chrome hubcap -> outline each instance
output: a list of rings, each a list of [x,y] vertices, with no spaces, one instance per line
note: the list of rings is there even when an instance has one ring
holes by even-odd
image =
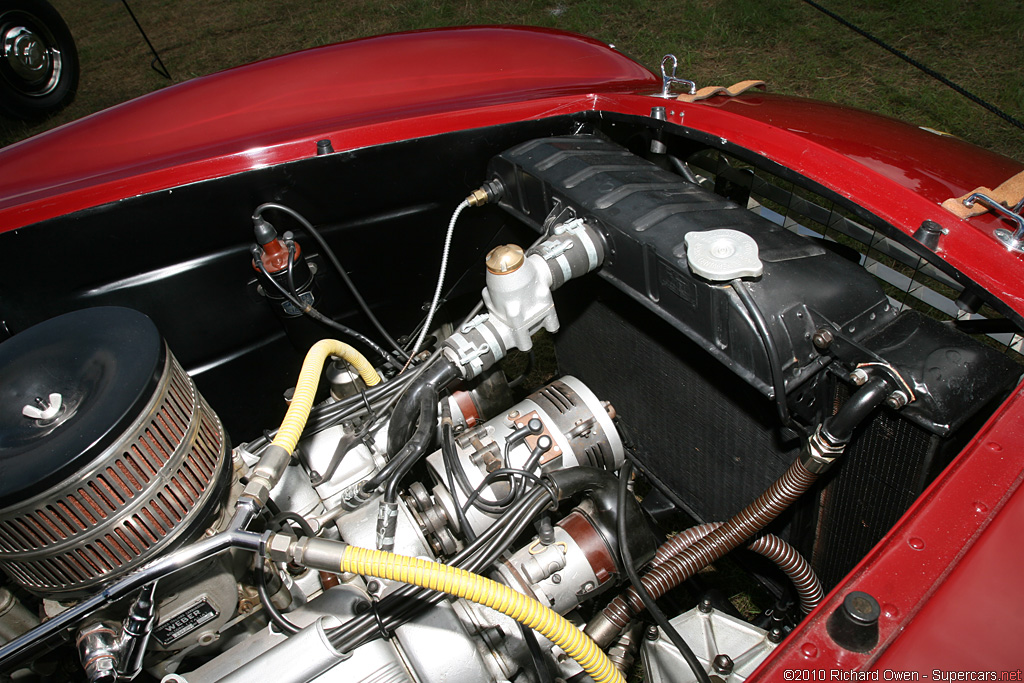
[[[62,62],[59,50],[49,46],[45,37],[22,24],[9,25],[3,29],[2,40],[3,56],[10,73],[28,86],[26,93],[35,96],[42,96],[48,94],[57,86],[61,74]]]
[[[33,80],[45,74],[51,63],[50,53],[36,34],[24,27],[14,27],[9,29],[4,37],[4,53],[7,58],[12,69],[20,76],[28,80]]]

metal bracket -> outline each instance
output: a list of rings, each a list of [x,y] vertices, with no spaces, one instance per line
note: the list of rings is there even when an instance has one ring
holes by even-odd
[[[687,87],[687,93],[691,95],[695,94],[697,90],[695,82],[690,80],[676,77],[676,70],[679,62],[674,54],[666,54],[661,61],[662,87],[660,97],[667,99],[673,98],[671,91],[673,85],[680,85]],[[666,66],[671,61],[671,73],[667,73]]]
[[[970,208],[977,202],[979,202],[995,213],[1015,224],[1016,228],[1012,231],[1000,227],[994,231],[994,236],[1010,250],[1020,253],[1024,253],[1024,216],[1020,213],[1024,207],[1024,197],[1011,209],[985,194],[976,192],[967,197],[963,202],[965,207]]]

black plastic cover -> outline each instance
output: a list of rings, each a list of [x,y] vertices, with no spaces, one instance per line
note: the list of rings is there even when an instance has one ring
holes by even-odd
[[[165,366],[165,345],[155,325],[146,315],[130,309],[117,307],[98,307],[67,313],[34,326],[0,344],[0,508],[16,504],[69,477],[89,463],[126,430],[152,396]],[[45,404],[53,392],[62,396],[62,409],[48,421],[23,416],[23,407],[42,399]]]
[[[687,261],[684,236],[689,232],[726,228],[745,233],[757,242],[763,275],[744,281],[768,326],[780,358],[788,389],[803,383],[828,363],[810,340],[816,328],[829,323],[853,339],[860,340],[893,319],[896,314],[876,280],[857,265],[833,253],[814,241],[797,235],[606,140],[591,135],[532,140],[492,158],[489,177],[498,177],[507,189],[500,206],[539,230],[553,210],[565,218],[582,217],[604,234],[608,256],[599,274],[702,346],[767,397],[773,395],[771,371],[765,347],[741,301],[727,283],[712,283],[692,273]]]

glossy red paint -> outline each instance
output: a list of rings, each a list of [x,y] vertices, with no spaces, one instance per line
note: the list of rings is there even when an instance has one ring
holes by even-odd
[[[927,218],[950,230],[941,240],[942,256],[954,267],[1024,316],[1024,257],[1004,250],[990,235],[999,220],[987,215],[962,222],[939,207],[941,201],[983,185],[993,186],[1024,168],[1021,164],[909,125],[844,107],[756,93],[689,104],[652,98],[659,85],[652,73],[597,41],[540,29],[478,28],[385,36],[307,51],[184,83],[93,116],[0,152],[0,231],[132,196],[313,155],[317,138],[330,137],[338,151],[462,129],[592,110],[647,116],[652,106],[667,105],[670,122],[714,135],[762,155],[847,197],[909,235]],[[1022,389],[1008,402],[882,542],[762,668],[760,680],[783,680],[784,669],[953,667],[976,662],[963,652],[999,652],[985,663],[1007,665],[1018,652],[998,634],[1003,624],[1020,624],[1015,608],[1024,602],[1017,571],[1022,557],[1005,542],[1024,533],[1024,494],[1016,492],[1024,475],[1024,457],[1016,446],[1024,436],[1024,393]],[[839,649],[825,633],[824,620],[849,590],[867,591],[883,602],[882,643],[873,653],[858,655]],[[985,590],[999,584],[998,599]]]
[[[121,198],[302,158],[313,153],[316,138],[332,137],[336,150],[539,115],[545,108],[517,111],[516,102],[556,98],[546,109],[556,109],[571,101],[575,111],[593,104],[581,95],[602,92],[655,90],[659,83],[649,71],[595,39],[537,28],[483,27],[406,33],[353,41],[262,61],[170,87],[7,148],[0,153],[0,231]],[[457,113],[489,107],[489,112],[469,120]],[[375,135],[349,135],[349,131],[376,125]]]
[[[969,445],[926,491],[882,541],[770,657],[753,677],[765,681],[784,680],[786,670],[819,670],[868,671],[903,670],[930,673],[935,668],[947,670],[1016,670],[1022,663],[1019,641],[1020,607],[1024,602],[1024,585],[1020,580],[1020,539],[1024,532],[1024,455],[1018,447],[1024,437],[1024,388],[1018,388]],[[841,649],[828,635],[824,623],[851,590],[862,590],[876,597],[882,607],[879,646],[863,655]]]

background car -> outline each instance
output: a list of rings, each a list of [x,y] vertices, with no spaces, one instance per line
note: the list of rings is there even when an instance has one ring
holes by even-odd
[[[0,36],[3,42],[3,58],[0,62],[0,110],[7,116],[29,120],[37,120],[59,111],[72,100],[76,92],[79,75],[78,55],[74,39],[60,14],[45,0],[14,0],[0,4]]]

